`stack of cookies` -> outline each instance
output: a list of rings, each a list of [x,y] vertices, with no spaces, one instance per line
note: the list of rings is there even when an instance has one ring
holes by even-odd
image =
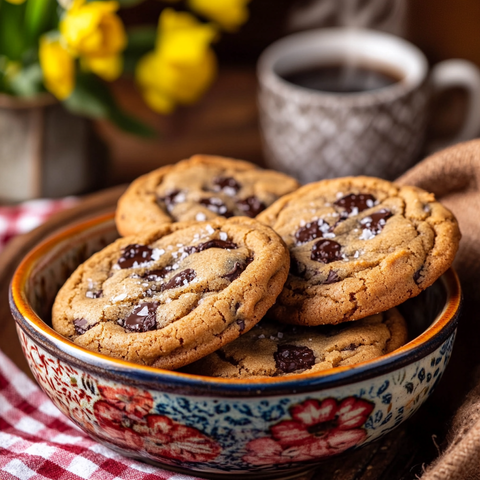
[[[407,323],[395,307],[428,287],[452,264],[460,238],[459,226],[452,214],[425,191],[369,177],[348,177],[317,182],[300,187],[294,179],[275,171],[264,170],[244,161],[198,155],[175,165],[163,167],[134,181],[119,201],[116,216],[117,229],[123,237],[91,257],[74,272],[57,295],[51,316],[55,330],[85,348],[136,363],[204,375],[232,378],[271,377],[313,372],[369,360],[393,351],[408,341]]]

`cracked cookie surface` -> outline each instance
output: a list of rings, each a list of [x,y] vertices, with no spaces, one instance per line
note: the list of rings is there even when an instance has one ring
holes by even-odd
[[[239,216],[255,217],[280,197],[297,189],[300,185],[296,180],[280,172],[262,169],[248,162],[221,157],[205,155],[197,155],[173,165],[164,166],[137,179],[131,184],[119,200],[116,213],[116,222],[119,233],[124,236],[143,232],[147,228],[165,223],[180,221],[203,221],[220,216],[226,217]]]
[[[456,219],[451,212],[434,199],[434,195],[416,187],[402,186],[373,177],[346,177],[308,184],[291,194],[284,196],[259,215],[258,219],[275,229],[285,241],[291,253],[291,270],[284,288],[272,310],[272,315],[282,322],[304,325],[334,324],[354,320],[389,309],[418,294],[433,283],[452,264],[460,239],[460,233]]]
[[[337,367],[353,365],[377,358],[394,350],[405,344],[407,340],[407,328],[405,320],[397,309],[393,309],[353,322],[313,327],[281,324],[264,319],[243,336],[209,355],[183,368],[184,372],[214,377],[235,378],[272,377],[294,375],[302,373],[313,373]]]
[[[183,222],[168,224],[144,234],[122,238],[98,252],[77,268],[58,293],[52,311],[52,325],[58,332],[84,348],[133,362],[170,369],[178,368],[208,354],[234,339],[254,326],[274,302],[286,279],[289,267],[289,254],[284,242],[272,229],[246,217],[236,217],[231,219],[217,218],[207,222]]]

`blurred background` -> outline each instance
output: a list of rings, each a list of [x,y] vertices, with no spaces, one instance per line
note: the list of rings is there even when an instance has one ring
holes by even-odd
[[[177,161],[196,153],[209,153],[244,159],[264,165],[257,116],[255,63],[263,49],[278,38],[299,30],[344,25],[366,27],[390,32],[408,39],[425,53],[431,65],[448,58],[465,58],[480,66],[480,2],[472,0],[309,0],[230,0],[226,3],[248,11],[248,15],[232,27],[220,26],[211,46],[217,58],[218,70],[195,100],[180,104],[167,113],[154,111],[145,99],[145,77],[142,84],[135,69],[116,75],[104,75],[98,70],[102,81],[109,80],[108,89],[119,108],[152,130],[148,138],[129,132],[117,121],[97,115],[85,126],[67,126],[66,121],[57,118],[54,129],[64,140],[59,146],[53,140],[43,139],[41,132],[50,121],[48,116],[30,115],[13,129],[10,117],[2,121],[1,109],[9,106],[12,95],[0,95],[0,133],[31,129],[28,142],[18,138],[16,143],[33,145],[34,160],[28,159],[21,169],[31,171],[30,188],[19,194],[26,181],[25,172],[19,180],[8,180],[7,170],[20,169],[19,155],[14,148],[0,147],[0,189],[0,199],[6,202],[42,196],[58,196],[88,192],[130,181],[139,175],[163,165]],[[209,1],[191,2],[147,0],[141,3],[123,2],[116,13],[128,31],[144,26],[154,30],[163,9],[189,10],[204,23],[212,20],[214,15],[202,8]],[[468,100],[461,91],[452,91],[436,100],[438,114],[430,135],[448,136],[457,128]],[[77,145],[70,131],[83,131],[89,141],[86,161],[73,153],[85,148]],[[49,141],[63,155],[65,165],[60,166],[60,160],[49,161],[44,151]],[[83,68],[90,61],[90,67],[95,74],[94,62],[70,46],[67,50]],[[37,32],[40,41],[46,33],[52,47],[57,37],[45,26]],[[64,9],[60,16],[69,14],[80,2],[61,2]],[[6,28],[0,34],[0,71],[2,67],[1,41],[10,42]],[[84,97],[78,97],[78,80],[75,89],[76,107],[81,109]],[[7,0],[0,0],[0,21],[6,10]],[[41,66],[58,75],[59,66]],[[68,173],[76,170],[75,181],[68,181]],[[53,26],[68,40],[68,31]],[[5,70],[18,68],[7,60]],[[6,192],[16,182],[20,182],[11,193]],[[77,169],[79,162],[86,162],[82,171]],[[10,0],[9,8],[22,8],[14,3]]]
[[[174,162],[198,152],[223,155],[246,159],[261,164],[263,160],[257,121],[255,63],[262,50],[277,39],[296,30],[350,24],[360,25],[392,32],[408,39],[424,52],[432,65],[444,59],[453,58],[465,58],[480,65],[480,3],[475,0],[460,0],[454,3],[448,0],[368,1],[354,2],[358,8],[352,18],[341,13],[347,11],[349,0],[252,0],[248,6],[250,13],[248,21],[235,33],[226,33],[214,47],[219,59],[219,75],[209,91],[196,105],[182,108],[168,116],[156,116],[143,106],[140,98],[128,82],[115,84],[115,92],[122,105],[140,116],[163,133],[163,138],[150,142],[124,135],[106,124],[98,125],[99,132],[110,148],[111,160],[108,177],[110,183],[125,182],[162,164]],[[435,122],[433,135],[449,135],[457,126],[466,102],[461,91],[453,91],[438,100],[444,115]],[[126,22],[146,20],[159,13],[159,3],[152,1],[122,12]]]

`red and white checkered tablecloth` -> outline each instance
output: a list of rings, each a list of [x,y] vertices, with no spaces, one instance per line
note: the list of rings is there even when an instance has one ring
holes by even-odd
[[[92,440],[65,417],[39,388],[0,351],[0,480],[195,480],[194,477],[169,472],[122,456]],[[13,206],[0,207],[0,250],[15,235],[29,231],[44,222],[51,214],[71,206],[77,201],[74,197],[57,200],[36,200]]]
[[[64,197],[66,198],[52,200],[50,199],[38,199],[11,206],[0,206],[0,250],[16,235],[28,232],[47,220],[48,217],[57,212],[74,205],[78,200],[74,197]]]

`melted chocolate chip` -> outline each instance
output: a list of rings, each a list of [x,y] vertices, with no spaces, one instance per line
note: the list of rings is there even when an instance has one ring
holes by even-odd
[[[159,202],[163,202],[165,205],[168,211],[170,212],[177,203],[180,203],[180,199],[176,197],[182,192],[179,190],[174,190],[169,193],[163,197],[158,197],[157,200]]]
[[[333,203],[337,206],[343,207],[348,214],[354,213],[356,214],[362,211],[374,206],[376,200],[374,196],[370,194],[350,194],[341,198]]]
[[[276,352],[274,353],[274,357],[277,369],[281,370],[282,372],[289,373],[302,369],[302,370],[309,369],[315,364],[315,358],[314,353],[309,347],[290,345],[284,344],[286,345],[279,345]]]
[[[311,253],[311,259],[316,261],[325,263],[327,264],[342,259],[341,252],[341,245],[334,241],[325,239],[325,240],[322,239],[315,243],[312,248]]]
[[[101,298],[103,295],[103,291],[101,290],[97,291],[93,290],[87,290],[86,294],[84,295],[88,298],[94,299],[99,298]]]
[[[171,278],[168,283],[164,284],[161,289],[162,291],[175,288],[186,285],[196,278],[196,272],[192,269],[187,269],[182,271]]]
[[[234,196],[241,188],[241,184],[237,180],[232,177],[218,177],[213,179],[214,189],[216,191],[223,191],[230,196]]]
[[[231,282],[237,279],[245,269],[246,267],[247,266],[239,262],[235,262],[233,268],[227,273],[220,278],[225,278],[229,280]]]
[[[243,320],[239,319],[238,318],[236,322],[239,326],[239,331],[242,332],[245,330],[245,322]]]
[[[223,216],[227,218],[231,217],[233,214],[229,211],[227,207],[219,198],[215,197],[208,197],[210,198],[199,199],[199,203],[204,206],[211,211],[218,215]]]
[[[321,218],[316,221],[308,223],[304,226],[299,228],[295,234],[296,243],[301,244],[306,243],[317,238],[322,238],[324,233],[331,231],[329,224],[322,220]]]
[[[124,248],[122,256],[118,261],[118,265],[123,269],[130,268],[136,264],[140,264],[146,262],[151,261],[152,257],[153,249],[145,245],[135,244],[130,244]]]
[[[243,214],[251,218],[255,217],[267,207],[255,196],[250,196],[246,198],[237,201],[237,205]]]
[[[235,243],[218,239],[214,239],[209,241],[202,243],[196,246],[189,246],[184,248],[184,251],[190,254],[203,251],[212,248],[231,249],[235,249],[239,247]]]
[[[153,282],[157,282],[163,279],[173,268],[171,266],[167,266],[165,267],[160,269],[156,269],[151,271],[145,272],[146,273],[141,276],[142,279]]]
[[[158,302],[141,303],[135,307],[129,316],[124,319],[119,321],[119,324],[127,330],[133,332],[145,332],[156,329],[156,311],[160,303]]]
[[[341,280],[337,273],[333,270],[330,270],[328,274],[327,279],[322,283],[325,284],[331,284],[339,282]]]
[[[362,219],[360,223],[364,230],[368,230],[372,235],[378,235],[382,230],[385,225],[387,220],[393,215],[392,212],[387,209],[382,209]]]
[[[75,331],[78,335],[82,335],[83,334],[95,325],[90,325],[86,319],[84,318],[80,318],[78,319],[74,319],[73,322],[75,330]]]

